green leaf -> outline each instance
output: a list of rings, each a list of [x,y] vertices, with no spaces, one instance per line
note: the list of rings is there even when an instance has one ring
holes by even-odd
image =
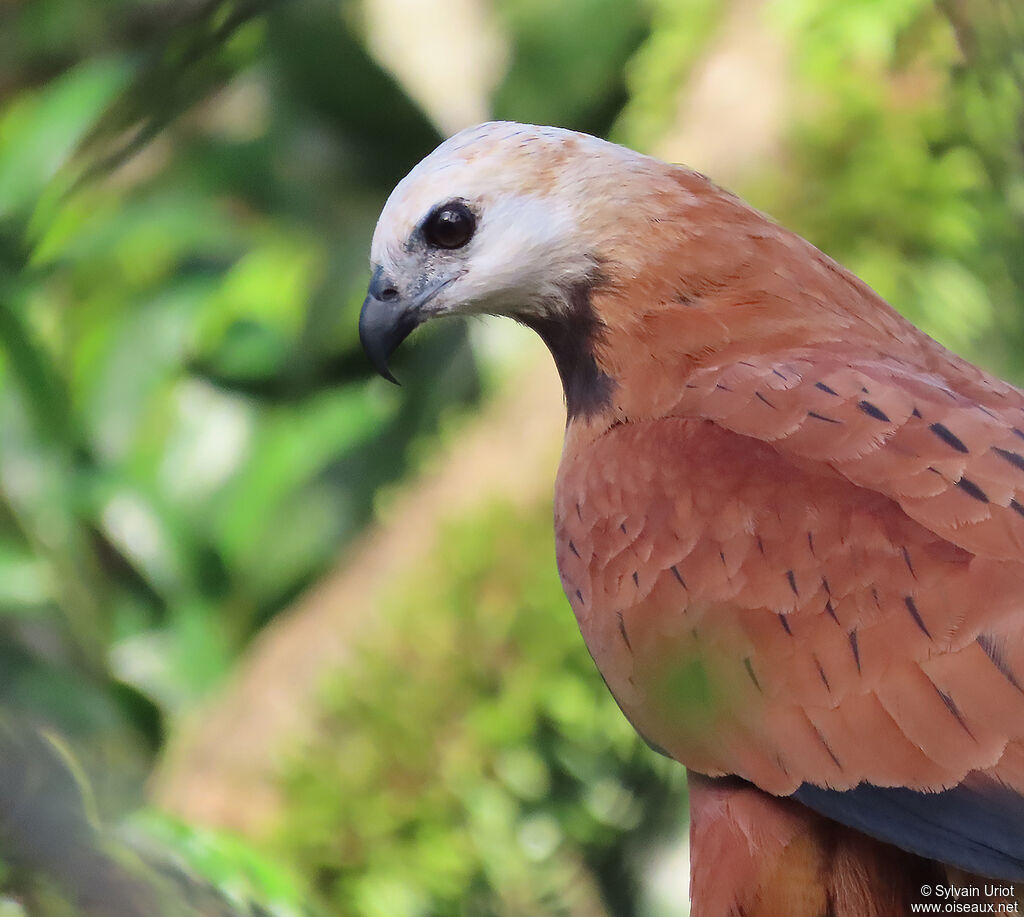
[[[123,62],[107,58],[96,58],[79,65],[36,92],[23,95],[0,116],[0,217],[23,213],[31,207],[47,185],[69,161],[76,146],[99,113],[126,81],[127,69]]]

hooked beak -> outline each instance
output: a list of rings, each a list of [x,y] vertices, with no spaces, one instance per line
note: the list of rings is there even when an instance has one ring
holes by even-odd
[[[430,317],[430,313],[423,310],[423,305],[456,277],[448,278],[410,296],[403,296],[389,277],[383,273],[383,268],[378,267],[372,276],[359,318],[359,338],[365,353],[378,374],[395,384],[400,384],[389,370],[388,362],[392,354],[411,332]]]

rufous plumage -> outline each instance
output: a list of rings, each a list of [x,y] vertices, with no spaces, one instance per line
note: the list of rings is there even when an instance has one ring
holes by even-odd
[[[924,883],[1013,884],[1024,871],[1024,393],[949,352],[897,313],[864,283],[805,241],[693,171],[566,130],[501,122],[465,130],[438,147],[399,184],[383,210],[372,245],[374,276],[359,324],[365,347],[383,373],[390,353],[415,326],[437,315],[499,313],[536,329],[551,351],[565,387],[568,423],[555,493],[557,559],[562,582],[590,653],[626,716],[651,745],[686,765],[691,774],[693,915],[904,915]]]

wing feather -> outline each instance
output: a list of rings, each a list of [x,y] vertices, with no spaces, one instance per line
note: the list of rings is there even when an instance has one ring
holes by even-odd
[[[680,414],[708,418],[720,427],[773,445],[782,454],[793,459],[825,463],[850,482],[897,500],[907,515],[954,544],[972,552],[1019,561],[1024,559],[1024,435],[1019,426],[1024,420],[1024,393],[994,379],[963,379],[960,391],[946,379],[882,357],[855,358],[796,352],[759,358],[696,372],[678,408]]]

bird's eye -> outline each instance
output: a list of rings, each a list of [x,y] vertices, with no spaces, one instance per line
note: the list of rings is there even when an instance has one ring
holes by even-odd
[[[474,215],[465,204],[459,201],[452,201],[436,208],[427,218],[423,226],[424,237],[431,246],[448,249],[456,249],[465,245],[473,235],[476,224]]]

